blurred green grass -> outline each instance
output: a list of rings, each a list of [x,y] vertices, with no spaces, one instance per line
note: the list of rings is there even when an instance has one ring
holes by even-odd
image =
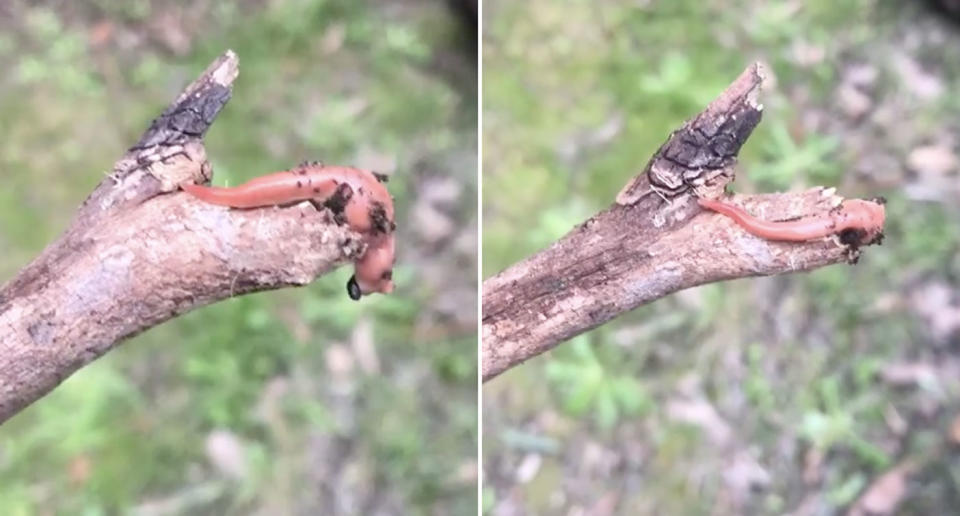
[[[877,380],[884,367],[899,363],[942,364],[945,353],[914,305],[912,291],[922,284],[956,285],[960,228],[955,189],[932,201],[910,197],[909,190],[923,180],[905,166],[910,149],[937,141],[956,142],[960,80],[960,34],[947,20],[937,20],[918,3],[865,0],[790,2],[560,2],[541,0],[521,3],[485,1],[483,65],[483,277],[488,277],[554,241],[591,214],[606,207],[672,131],[711,100],[752,61],[762,60],[775,82],[763,92],[764,118],[743,149],[735,191],[758,192],[833,185],[845,197],[887,196],[888,224],[884,246],[868,249],[857,267],[835,266],[800,275],[742,280],[685,291],[640,308],[484,385],[484,507],[489,513],[572,513],[597,509],[610,497],[621,514],[780,514],[800,508],[833,515],[852,502],[875,477],[906,456],[921,462],[926,487],[908,492],[910,514],[946,513],[955,504],[956,455],[944,453],[949,417],[960,409],[956,382],[940,378],[933,402],[919,389],[905,391]],[[867,86],[873,100],[865,120],[843,114],[837,88],[863,64],[877,72]],[[900,58],[917,60],[943,86],[943,94],[924,97],[911,90],[919,79],[902,72]],[[890,429],[891,413],[918,424],[903,436]],[[917,414],[923,402],[936,406],[935,416]],[[807,480],[811,470],[822,480]]]
[[[406,222],[427,169],[462,186],[465,200],[453,216],[462,232],[476,234],[475,172],[453,165],[476,158],[476,89],[436,64],[440,57],[464,60],[469,77],[471,53],[460,59],[462,27],[439,0],[398,5],[334,0],[290,0],[278,2],[91,1],[9,5],[11,16],[0,19],[0,62],[8,72],[0,80],[0,167],[7,185],[0,192],[0,273],[9,278],[65,228],[75,208],[167,103],[215,57],[230,47],[240,56],[240,73],[231,99],[205,140],[217,184],[232,184],[309,159],[389,168],[401,235],[397,294],[350,302],[342,289],[350,273],[346,267],[306,288],[234,298],[196,311],[147,332],[70,377],[57,390],[0,427],[0,505],[4,514],[70,513],[110,514],[138,509],[144,513],[350,513],[351,504],[392,513],[474,514],[476,503],[476,328],[436,316],[435,289],[475,289],[473,276],[440,286],[422,280],[423,276],[457,278],[465,264],[447,244],[420,253],[422,243]],[[231,435],[229,459],[242,463],[243,475],[230,476],[211,454],[211,437],[219,430]]]

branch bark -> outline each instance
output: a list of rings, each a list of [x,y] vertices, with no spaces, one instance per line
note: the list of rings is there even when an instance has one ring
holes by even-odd
[[[243,293],[305,285],[337,266],[356,258],[363,250],[360,236],[335,222],[331,213],[308,205],[250,210],[232,210],[203,203],[177,190],[182,182],[206,182],[212,174],[201,140],[230,97],[238,69],[237,55],[227,50],[158,117],[80,207],[69,228],[0,290],[0,422],[4,421],[47,393],[80,367],[96,359],[130,337],[194,308]]]
[[[763,76],[758,64],[753,64],[701,113],[674,132],[649,161],[645,169],[628,183],[618,195],[616,203],[582,223],[551,246],[482,282],[482,378],[486,381],[532,357],[552,349],[557,344],[600,325],[622,313],[682,289],[712,282],[744,277],[804,271],[857,258],[857,253],[833,238],[797,243],[774,242],[751,236],[726,217],[701,210],[695,201],[698,196],[716,197],[733,178],[738,151],[760,120],[762,108],[757,99]],[[842,200],[831,189],[815,188],[805,192],[736,196],[734,202],[770,221],[825,214]]]

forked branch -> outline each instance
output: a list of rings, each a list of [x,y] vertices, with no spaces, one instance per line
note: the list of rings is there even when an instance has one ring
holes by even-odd
[[[80,207],[70,227],[0,290],[0,423],[44,395],[79,368],[102,355],[127,338],[194,308],[240,294],[306,284],[363,252],[360,236],[335,222],[331,213],[308,205],[274,209],[230,210],[201,202],[177,190],[180,183],[206,181],[212,174],[201,139],[231,96],[232,84],[238,73],[238,58],[231,50],[222,55],[157,118]]]
[[[858,252],[833,237],[798,243],[775,242],[751,236],[726,217],[702,210],[694,200],[700,196],[716,197],[733,178],[737,154],[761,118],[762,107],[757,99],[763,77],[759,65],[753,64],[701,113],[671,134],[642,171],[623,188],[612,206],[583,222],[551,246],[484,281],[482,288],[482,374],[484,381],[579,334],[603,324],[622,313],[682,289],[728,279],[803,271],[856,259]],[[841,200],[830,190],[816,188],[803,192],[732,197],[736,203],[770,221],[828,214]]]

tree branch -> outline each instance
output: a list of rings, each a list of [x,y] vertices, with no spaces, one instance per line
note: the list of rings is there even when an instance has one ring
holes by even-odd
[[[231,50],[220,57],[159,116],[80,207],[68,230],[0,290],[0,423],[8,419],[52,389],[79,368],[104,354],[123,340],[194,308],[236,295],[305,284],[363,252],[360,236],[337,224],[331,214],[308,205],[250,210],[232,210],[200,202],[177,190],[183,182],[206,182],[212,174],[201,139],[230,97],[232,84],[238,73],[238,58]]]
[[[695,196],[716,197],[733,177],[737,153],[760,120],[762,107],[756,100],[763,77],[757,63],[751,66],[700,114],[675,131],[654,155],[644,170],[622,189],[615,204],[582,223],[551,246],[484,281],[482,288],[482,373],[484,381],[579,334],[603,324],[622,313],[682,289],[728,279],[803,271],[855,259],[858,255],[834,237],[798,243],[775,242],[753,237],[726,217],[699,209]],[[736,196],[734,202],[770,221],[825,214],[840,202],[831,189],[815,188],[805,192]]]

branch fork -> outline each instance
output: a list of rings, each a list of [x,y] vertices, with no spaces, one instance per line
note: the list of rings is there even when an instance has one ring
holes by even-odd
[[[204,203],[178,191],[180,184],[209,182],[212,172],[201,140],[229,99],[238,70],[238,57],[230,50],[218,58],[166,108],[83,202],[69,228],[11,280],[0,288],[0,424],[47,393],[76,370],[109,351],[126,339],[187,311],[236,295],[307,284],[340,265],[352,261],[365,250],[361,236],[336,222],[330,210],[304,206],[247,210],[231,210]]]
[[[620,314],[680,290],[707,283],[745,277],[805,271],[832,264],[856,260],[860,252],[832,237],[789,243],[762,239],[749,234],[726,217],[701,209],[696,198],[719,198],[734,175],[738,152],[761,119],[763,107],[758,101],[763,74],[759,64],[752,64],[702,112],[679,127],[655,153],[641,173],[630,180],[617,195],[615,203],[578,226],[554,244],[482,282],[482,375],[484,382],[576,335],[605,323]],[[732,196],[725,199],[769,220],[788,220],[805,216],[825,216],[842,201],[832,189],[814,188],[803,192]]]

